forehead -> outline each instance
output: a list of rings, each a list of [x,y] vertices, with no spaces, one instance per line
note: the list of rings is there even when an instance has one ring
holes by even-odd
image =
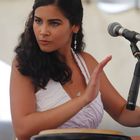
[[[48,5],[46,6],[42,6],[38,7],[35,11],[35,16],[37,16],[43,18],[50,18],[48,19],[53,18],[59,18],[65,20],[66,20],[66,18],[59,8],[57,6],[53,5]]]

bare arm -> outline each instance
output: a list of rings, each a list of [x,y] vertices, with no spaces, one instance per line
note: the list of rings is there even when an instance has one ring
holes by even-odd
[[[138,107],[137,106],[135,111],[130,111],[126,109],[126,101],[118,92],[113,86],[110,82],[106,76],[104,72],[102,72],[100,80],[100,90],[102,94],[102,99],[104,106],[105,110],[109,113],[112,118],[121,124],[127,126],[133,127],[140,126],[140,108]],[[86,62],[89,70],[91,74],[92,72],[98,64],[94,58],[88,54],[83,54],[83,58],[84,57]]]
[[[105,109],[116,121],[125,126],[134,127],[140,126],[140,108],[138,107],[136,107],[135,111],[131,111],[127,109],[126,108],[126,103],[127,103],[126,101],[111,84],[105,75],[106,74],[103,74],[101,80],[102,78],[101,83],[101,89],[103,101]]]

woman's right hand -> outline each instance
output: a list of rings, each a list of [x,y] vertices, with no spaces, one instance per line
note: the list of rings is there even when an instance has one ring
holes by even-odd
[[[87,104],[94,100],[98,94],[99,90],[100,82],[100,76],[103,71],[103,69],[112,58],[112,56],[109,56],[107,57],[98,64],[93,71],[90,78],[89,82],[85,91],[85,94],[83,94],[83,98],[86,99]]]

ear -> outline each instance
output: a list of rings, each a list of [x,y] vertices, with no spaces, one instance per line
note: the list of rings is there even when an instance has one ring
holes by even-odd
[[[72,28],[73,33],[78,33],[78,32],[80,28],[80,26],[78,25],[73,25]]]

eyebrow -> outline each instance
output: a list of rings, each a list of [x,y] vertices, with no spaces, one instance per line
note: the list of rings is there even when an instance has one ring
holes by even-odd
[[[60,19],[55,18],[53,19],[54,18],[50,19],[47,21],[51,21],[49,22],[54,21],[62,22],[62,20]],[[34,18],[41,19],[41,18],[35,15]]]
[[[42,19],[40,17],[34,16],[34,18],[37,18]]]

